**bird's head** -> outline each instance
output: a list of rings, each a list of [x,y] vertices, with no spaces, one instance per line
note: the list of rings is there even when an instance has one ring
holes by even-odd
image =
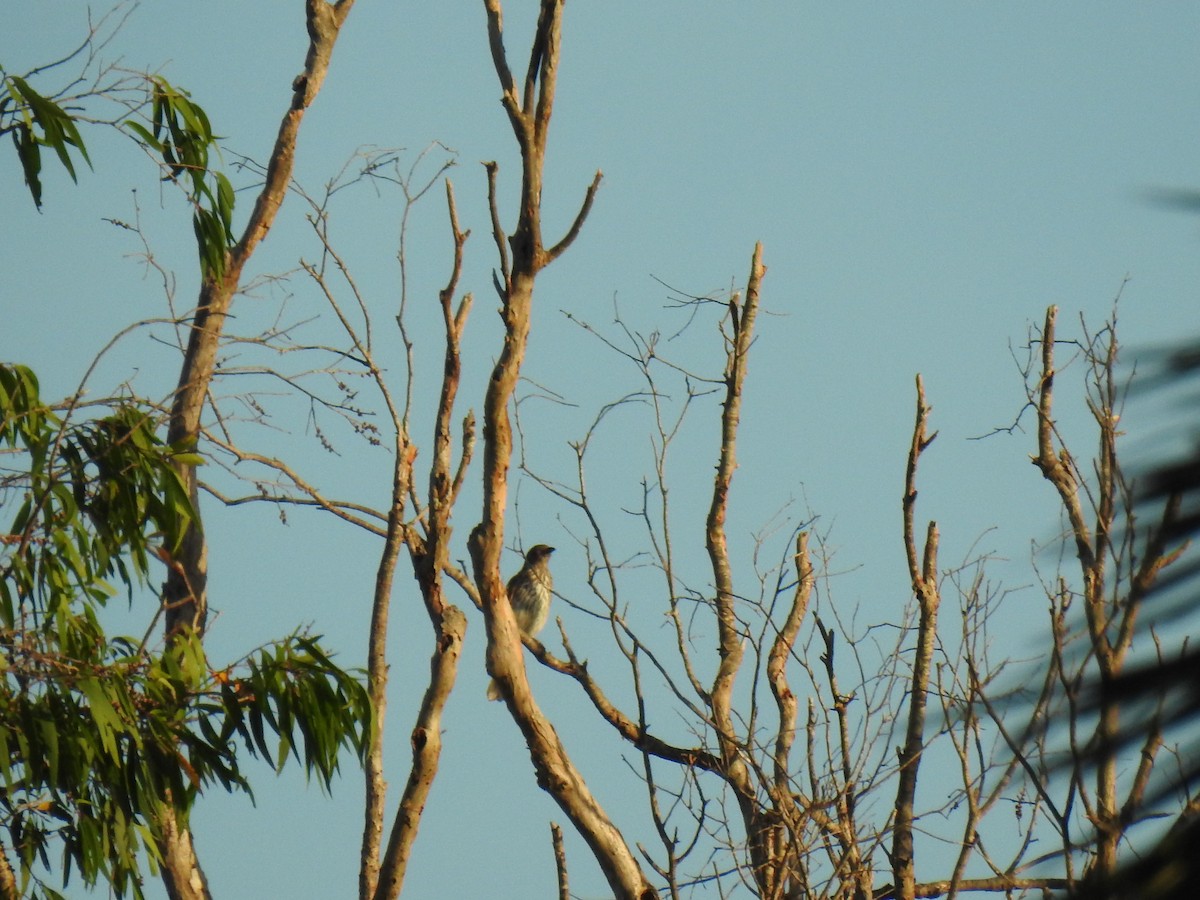
[[[536,544],[527,551],[525,559],[526,565],[534,565],[548,561],[551,554],[555,552],[555,548],[549,546],[544,544]]]

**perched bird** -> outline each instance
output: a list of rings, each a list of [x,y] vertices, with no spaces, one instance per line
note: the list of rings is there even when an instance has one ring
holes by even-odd
[[[553,581],[549,566],[549,559],[555,548],[542,544],[538,544],[531,547],[526,554],[524,565],[507,583],[507,594],[518,627],[525,636],[533,637],[541,630],[547,620],[552,596]],[[501,697],[497,683],[493,680],[489,683],[487,694],[488,700],[499,700]]]

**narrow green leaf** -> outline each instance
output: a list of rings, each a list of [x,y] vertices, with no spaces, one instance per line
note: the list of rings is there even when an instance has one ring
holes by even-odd
[[[91,163],[81,136],[73,119],[57,104],[34,91],[24,80],[16,76],[12,76],[9,84],[18,91],[32,113],[35,120],[43,132],[41,140],[54,149],[62,164],[73,180],[77,180],[73,163],[70,157],[68,146],[75,146],[90,167]]]
[[[13,139],[22,168],[26,184],[29,188],[36,207],[40,209],[42,205],[42,186],[40,180],[41,162],[40,151],[38,143],[29,126],[23,123],[16,126],[12,133]]]
[[[81,678],[78,683],[78,687],[88,700],[89,712],[98,732],[103,749],[113,762],[120,761],[117,742],[117,732],[120,728],[120,720],[102,685],[96,678]]]
[[[164,149],[163,144],[147,129],[139,123],[134,121],[125,121],[124,126],[132,132],[140,142],[150,149],[157,153],[161,154]]]
[[[56,722],[44,719],[41,723],[41,740],[43,754],[49,777],[52,782],[57,782],[59,777],[59,752],[58,729]]]

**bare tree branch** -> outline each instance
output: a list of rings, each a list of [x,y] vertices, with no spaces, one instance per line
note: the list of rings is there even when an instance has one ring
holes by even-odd
[[[407,530],[406,541],[435,637],[429,685],[423,697],[412,734],[413,762],[382,864],[375,900],[394,900],[400,893],[417,831],[440,760],[442,714],[455,680],[467,623],[462,611],[445,601],[443,574],[449,562],[450,520],[457,488],[469,459],[469,441],[460,462],[459,476],[453,479],[451,423],[461,375],[461,342],[470,306],[470,295],[465,296],[454,313],[453,298],[461,274],[463,247],[469,234],[460,230],[452,186],[446,181],[447,200],[454,250],[452,270],[446,286],[439,294],[445,332],[445,345],[442,385],[433,433],[433,452],[428,491],[428,519],[423,540],[411,527]]]
[[[540,211],[545,145],[555,84],[562,10],[562,0],[543,0],[533,52],[540,78],[535,109],[521,108],[514,89],[501,41],[502,15],[499,0],[485,0],[493,59],[504,94],[503,101],[521,151],[523,168],[520,207],[516,229],[508,242],[512,250],[511,270],[500,285],[505,341],[489,382],[484,404],[483,505],[481,520],[470,536],[469,547],[481,598],[488,638],[487,665],[526,740],[539,782],[555,799],[592,850],[614,893],[621,898],[651,898],[653,892],[625,841],[587,787],[551,725],[532,698],[520,654],[521,644],[499,569],[513,436],[508,407],[518,380],[531,325],[533,289],[537,273],[549,262],[541,244]],[[498,231],[494,236],[499,245],[503,239]]]
[[[922,560],[918,562],[913,520],[917,492],[915,484],[917,466],[920,456],[937,435],[926,436],[926,425],[930,409],[926,404],[922,378],[918,375],[916,380],[917,392],[917,411],[907,468],[904,501],[904,537],[913,591],[919,605],[919,617],[916,648],[909,691],[909,710],[904,744],[898,751],[899,775],[895,808],[891,860],[897,898],[909,900],[915,896],[915,852],[913,843],[914,805],[920,762],[924,744],[925,721],[933,652],[937,634],[937,616],[940,603],[937,564],[938,530],[933,520],[928,525]]]

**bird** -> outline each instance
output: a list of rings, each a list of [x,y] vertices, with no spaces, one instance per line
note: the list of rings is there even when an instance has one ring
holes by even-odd
[[[523,635],[533,637],[543,628],[547,620],[552,596],[553,580],[549,567],[549,558],[556,548],[537,543],[527,551],[523,567],[507,582],[507,593],[516,623]],[[501,696],[496,680],[491,680],[487,690],[488,700],[500,700]]]

